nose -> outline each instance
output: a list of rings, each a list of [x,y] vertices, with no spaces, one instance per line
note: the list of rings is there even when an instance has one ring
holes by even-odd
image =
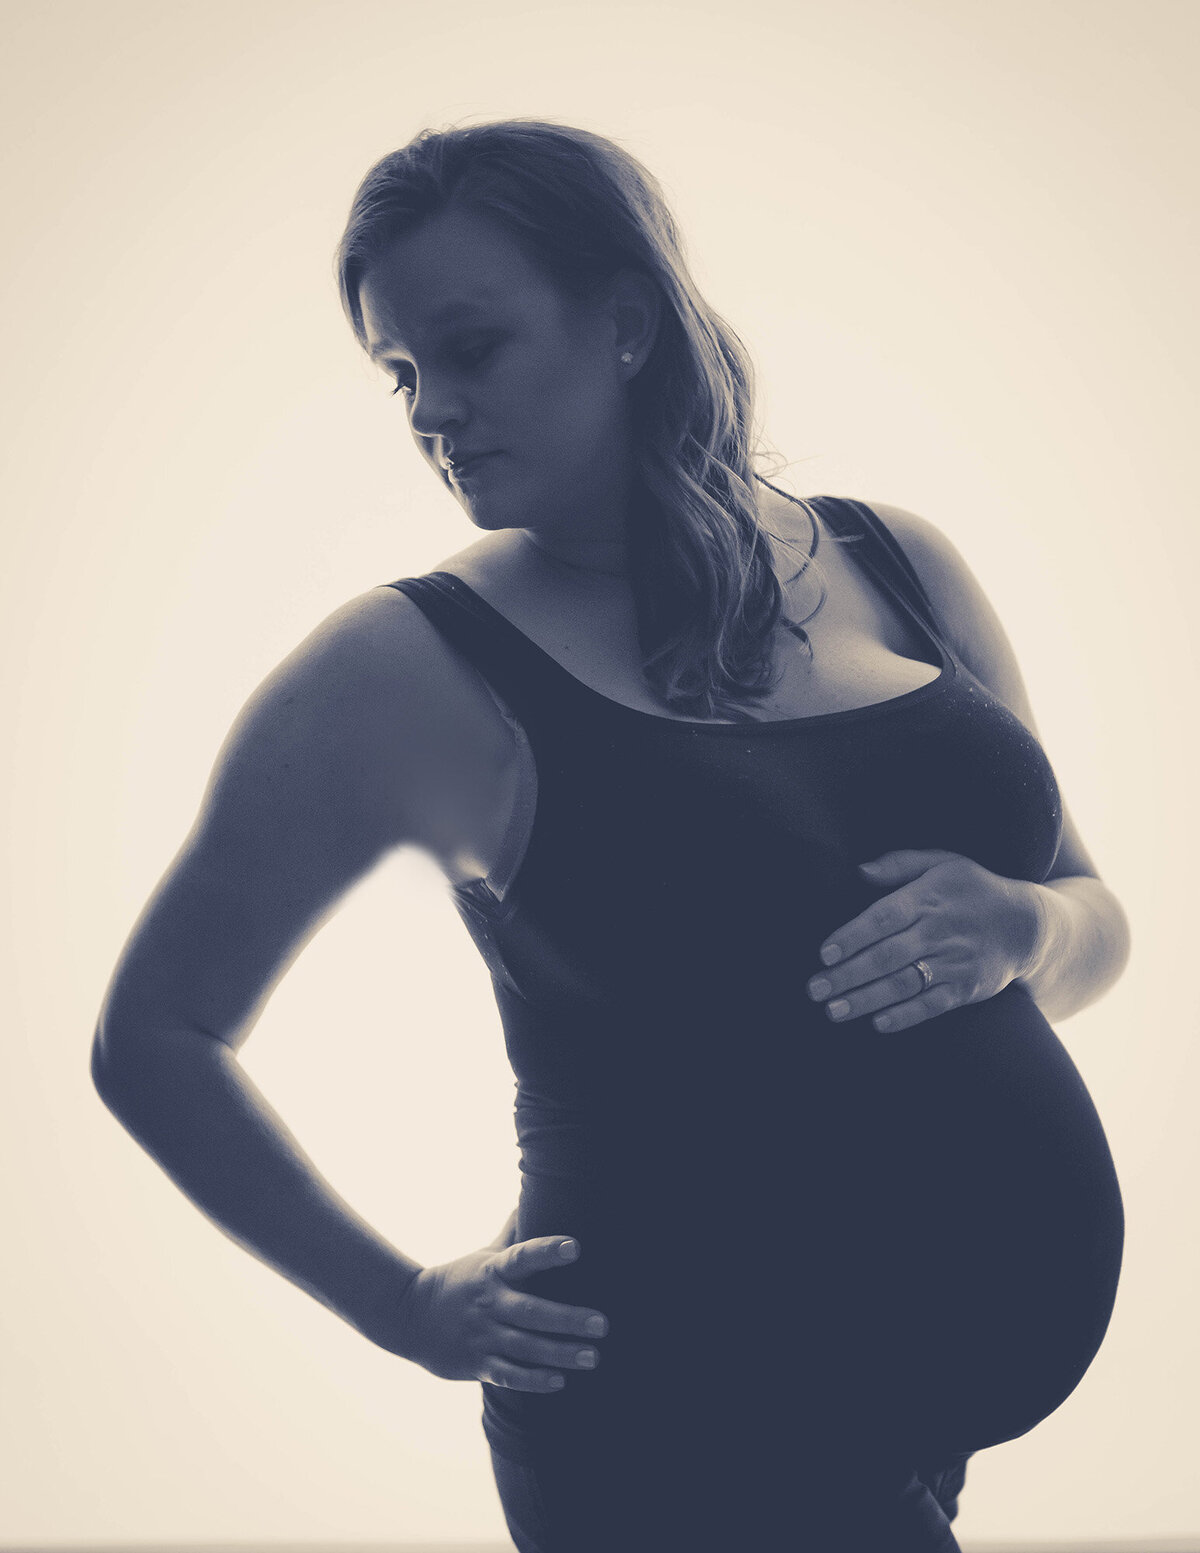
[[[467,411],[461,392],[446,377],[439,380],[428,374],[419,379],[410,399],[409,424],[414,435],[429,440],[441,437],[451,437],[467,420]]]

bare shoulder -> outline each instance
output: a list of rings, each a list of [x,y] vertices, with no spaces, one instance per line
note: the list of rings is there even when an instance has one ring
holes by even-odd
[[[486,693],[474,689],[420,610],[395,589],[376,588],[345,602],[319,623],[258,685],[238,714],[218,754],[195,823],[145,907],[120,958],[102,1008],[103,1049],[111,1055],[119,1044],[134,1052],[180,1022],[238,1046],[246,1038],[277,977],[348,890],[390,852],[411,844],[440,858],[464,840],[461,815],[479,810],[489,782],[487,752],[494,723],[507,732]],[[472,716],[472,693],[485,716]]]
[[[378,585],[351,599],[324,619],[285,662],[320,695],[339,702],[350,716],[361,716],[364,711],[383,713],[390,727],[434,733],[455,713],[490,723],[496,715],[496,705],[482,678],[434,626],[426,614],[406,593],[388,585]]]
[[[257,812],[257,805],[228,802],[230,787],[283,794],[294,782],[302,783],[309,802],[325,801],[346,820],[352,819],[378,849],[422,838],[424,797],[451,761],[504,762],[512,739],[482,681],[457,656],[413,601],[396,589],[381,585],[356,596],[329,613],[262,681],[248,699],[225,741],[206,800],[206,808],[217,807],[226,817]]]
[[[1028,708],[1011,644],[986,591],[955,544],[940,527],[927,518],[886,502],[864,503],[881,518],[908,558],[928,595],[943,634],[973,673],[1012,706],[1011,693]]]

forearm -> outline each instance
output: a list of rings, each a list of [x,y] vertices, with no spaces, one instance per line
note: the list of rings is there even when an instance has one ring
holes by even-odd
[[[422,1266],[393,1247],[353,1211],[321,1177],[226,1044],[197,1030],[174,1030],[132,1043],[96,1039],[92,1075],[104,1103],[201,1211],[229,1237],[380,1345],[399,1353],[387,1325],[386,1309],[397,1301]]]
[[[1037,925],[1026,971],[1016,979],[1027,988],[1048,1020],[1061,1021],[1097,1000],[1121,976],[1130,955],[1130,932],[1127,918],[1118,900],[1102,881],[1087,874],[1055,879],[1044,885],[1023,882]]]

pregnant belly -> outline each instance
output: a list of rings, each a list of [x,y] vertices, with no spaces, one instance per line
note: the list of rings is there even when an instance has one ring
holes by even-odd
[[[919,1441],[930,1452],[978,1449],[1022,1434],[1055,1409],[1077,1385],[1101,1344],[1115,1299],[1124,1230],[1120,1193],[1102,1124],[1070,1056],[1023,987],[885,1039],[868,1027],[764,1046],[759,1032],[731,1040],[727,1063],[700,1063],[657,1099],[658,1128],[644,1111],[627,1111],[610,1134],[555,1132],[557,1157],[529,1152],[518,1234],[575,1233],[584,1248],[578,1264],[531,1280],[547,1298],[601,1308],[612,1326],[595,1376],[571,1376],[564,1398],[524,1398],[518,1406],[538,1417],[557,1401],[556,1425],[620,1416],[627,1431],[667,1410],[679,1429],[701,1426],[707,1439],[721,1417],[742,1441],[761,1429],[756,1448],[803,1447],[803,1431]]]

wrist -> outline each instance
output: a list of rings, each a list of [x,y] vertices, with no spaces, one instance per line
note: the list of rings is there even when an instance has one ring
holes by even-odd
[[[1048,896],[1052,893],[1044,885],[1029,881],[1013,881],[1018,887],[1022,924],[1016,955],[1016,967],[1013,979],[1026,983],[1037,977],[1045,962],[1051,934]]]
[[[350,1324],[363,1336],[378,1346],[400,1357],[412,1358],[405,1343],[407,1324],[404,1313],[405,1302],[411,1288],[425,1268],[410,1259],[401,1257],[382,1269],[369,1287],[363,1290],[354,1310],[348,1313]]]

